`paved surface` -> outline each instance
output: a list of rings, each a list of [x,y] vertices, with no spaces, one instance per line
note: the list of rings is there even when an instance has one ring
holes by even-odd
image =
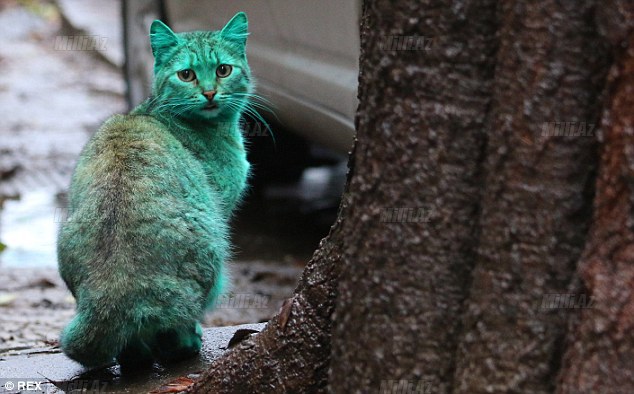
[[[201,372],[215,359],[226,351],[229,343],[238,329],[261,331],[266,325],[262,323],[227,327],[209,328],[204,330],[203,343],[203,348],[199,356],[165,368],[157,364],[150,370],[131,373],[122,373],[118,366],[90,371],[66,357],[56,347],[48,347],[24,351],[19,355],[11,356],[0,360],[0,393],[17,393],[19,390],[6,390],[6,383],[17,385],[19,381],[28,381],[40,383],[43,390],[33,392],[45,392],[49,393],[70,392],[69,388],[82,386],[92,392],[91,388],[100,388],[98,392],[139,393],[148,392],[179,377],[198,378]]]

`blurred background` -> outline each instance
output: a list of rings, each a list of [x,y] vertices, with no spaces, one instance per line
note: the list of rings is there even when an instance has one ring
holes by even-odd
[[[220,1],[134,0],[130,1],[64,0],[0,0],[0,31],[3,41],[0,50],[0,230],[0,355],[46,343],[55,343],[60,330],[73,314],[74,301],[58,276],[55,248],[57,229],[66,216],[66,195],[74,165],[82,147],[103,121],[115,113],[124,113],[148,96],[153,62],[148,39],[149,26],[154,19],[162,19],[176,31],[220,29],[237,11],[245,11],[249,18],[248,60],[258,83],[257,92],[270,101],[271,112],[260,111],[271,127],[272,133],[260,122],[245,118],[246,138],[254,171],[250,191],[232,226],[236,253],[233,263],[234,289],[222,299],[227,302],[206,317],[206,325],[225,325],[268,320],[291,293],[306,262],[333,222],[345,181],[347,153],[352,143],[358,71],[360,0],[292,1]],[[258,302],[231,302],[244,299]]]

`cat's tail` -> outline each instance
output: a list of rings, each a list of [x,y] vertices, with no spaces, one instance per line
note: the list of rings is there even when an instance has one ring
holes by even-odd
[[[60,343],[61,348],[66,355],[72,359],[87,367],[94,367],[107,365],[113,363],[116,357],[121,351],[125,345],[127,338],[124,328],[119,325],[117,321],[105,321],[104,317],[98,313],[92,313],[84,311],[79,311],[62,332]]]

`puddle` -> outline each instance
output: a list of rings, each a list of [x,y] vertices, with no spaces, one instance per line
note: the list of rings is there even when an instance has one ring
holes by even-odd
[[[56,242],[60,222],[65,219],[66,210],[63,203],[58,199],[53,191],[45,189],[23,193],[18,200],[5,200],[4,206],[0,213],[0,242],[6,245],[6,249],[0,253],[0,268],[57,267]],[[234,225],[233,241],[238,259],[280,261],[307,261],[318,242],[327,231],[326,227],[315,226],[313,218],[301,216],[285,216],[283,222],[275,216],[263,215],[265,204],[258,200],[246,204],[240,212]]]
[[[42,190],[23,193],[19,200],[6,200],[0,218],[0,240],[6,245],[6,249],[0,254],[0,267],[57,267],[56,250],[56,238],[59,225],[57,217],[61,211],[57,206],[55,195],[48,191]]]

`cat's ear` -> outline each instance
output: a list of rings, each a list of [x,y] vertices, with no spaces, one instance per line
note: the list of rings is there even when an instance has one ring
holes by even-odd
[[[235,41],[243,46],[246,46],[246,41],[248,34],[248,23],[246,14],[243,12],[238,12],[223,28],[221,31],[221,36],[226,39],[231,41]]]
[[[153,54],[158,65],[168,58],[172,50],[178,45],[179,41],[178,37],[176,35],[169,27],[159,20],[154,20],[150,29],[150,41]]]

